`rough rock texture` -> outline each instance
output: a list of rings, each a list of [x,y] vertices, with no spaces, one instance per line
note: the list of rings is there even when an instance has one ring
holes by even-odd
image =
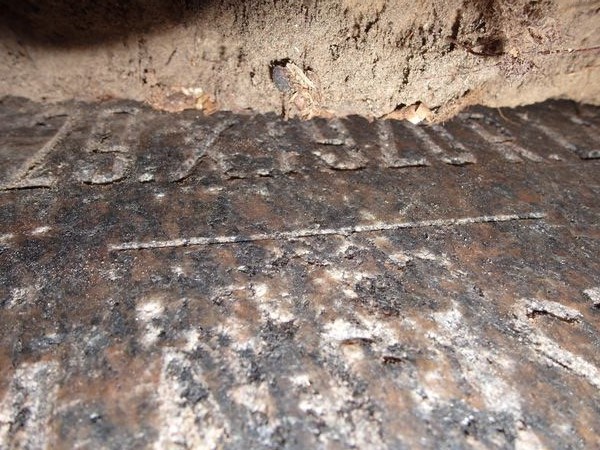
[[[470,109],[442,126],[415,126],[409,123],[358,118],[304,121],[279,119],[275,114],[243,116],[219,112],[207,118],[197,111],[169,114],[132,102],[42,105],[11,98],[0,101],[0,448],[213,449],[600,449],[600,161],[598,108],[557,102],[513,110]]]
[[[494,106],[518,105],[558,97],[600,104],[600,88],[598,23],[600,3],[596,1],[478,0],[420,2],[409,1],[307,0],[279,1],[141,1],[0,1],[3,12],[0,25],[0,92],[40,100],[127,98],[146,101],[166,111],[186,108],[270,111],[280,112],[287,105],[287,115],[356,114],[379,117],[401,106],[421,102],[436,110],[438,121],[449,117],[466,105],[476,103]],[[289,102],[295,92],[280,93],[271,80],[272,68],[289,62],[302,69],[317,86],[308,102],[312,105],[306,114],[306,99]]]

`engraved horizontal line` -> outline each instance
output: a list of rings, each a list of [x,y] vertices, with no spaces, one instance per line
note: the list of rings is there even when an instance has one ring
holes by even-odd
[[[540,212],[532,212],[524,214],[503,214],[444,219],[437,219],[418,221],[396,222],[382,222],[369,225],[359,225],[334,228],[311,228],[288,231],[245,235],[236,235],[208,237],[197,237],[181,238],[170,240],[155,240],[140,242],[128,242],[110,245],[109,252],[122,251],[197,246],[244,243],[262,241],[285,240],[293,240],[301,238],[336,235],[347,236],[353,234],[405,229],[435,227],[456,226],[481,223],[492,223],[531,220],[539,220],[545,218],[547,214]]]

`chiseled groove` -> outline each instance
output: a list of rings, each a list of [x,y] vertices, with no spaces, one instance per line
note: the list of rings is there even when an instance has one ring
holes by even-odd
[[[308,228],[281,232],[261,233],[246,235],[236,235],[208,237],[194,237],[169,240],[154,240],[142,242],[128,242],[110,245],[108,251],[120,251],[195,246],[202,246],[220,244],[229,244],[249,242],[277,240],[292,240],[300,238],[321,236],[338,235],[346,236],[352,234],[404,229],[452,226],[473,224],[543,219],[547,214],[540,212],[534,212],[525,214],[504,214],[445,219],[436,219],[420,221],[398,222],[382,222],[369,225],[359,225],[336,228]]]
[[[70,133],[72,126],[74,122],[74,118],[68,116],[55,134],[32,156],[25,161],[18,170],[10,178],[8,182],[4,184],[0,184],[0,191],[6,191],[22,189],[43,188],[51,188],[55,180],[53,177],[39,177],[32,180],[26,180],[35,169],[39,167],[43,160],[56,146],[62,139]]]

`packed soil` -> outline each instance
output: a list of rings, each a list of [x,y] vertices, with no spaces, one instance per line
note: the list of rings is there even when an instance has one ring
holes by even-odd
[[[431,110],[435,120],[446,120],[470,103],[499,107],[520,105],[552,98],[566,98],[600,105],[600,39],[598,35],[600,1],[536,0],[439,0],[434,2],[335,0],[245,1],[234,0],[214,1],[108,0],[101,2],[68,0],[0,1],[4,13],[0,19],[0,95],[16,95],[38,100],[130,98],[145,101],[157,108],[170,111],[186,109],[274,112],[301,117],[357,114],[377,118],[419,102]]]

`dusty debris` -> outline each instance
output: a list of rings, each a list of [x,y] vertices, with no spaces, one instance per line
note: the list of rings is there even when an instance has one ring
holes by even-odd
[[[523,0],[409,2],[340,0],[325,2],[294,0],[287,2],[258,2],[249,8],[247,2],[192,2],[132,1],[80,2],[43,0],[30,7],[28,2],[5,2],[0,24],[0,93],[41,100],[124,98],[150,102],[160,109],[178,111],[184,108],[196,108],[197,98],[155,98],[158,93],[170,97],[172,86],[200,86],[218,96],[219,110],[270,112],[281,111],[281,93],[274,89],[268,62],[289,58],[278,70],[289,71],[303,89],[297,90],[290,110],[300,109],[298,116],[321,115],[323,103],[339,117],[356,114],[371,118],[384,116],[400,104],[409,105],[419,101],[436,108],[436,122],[444,112],[446,120],[473,103],[499,107],[527,104],[553,97],[600,103],[600,85],[597,30],[599,13],[596,2],[541,1]],[[201,108],[206,111],[214,100],[200,101]],[[317,71],[319,84],[310,72],[309,66]],[[463,98],[467,92],[476,92],[478,96]]]
[[[596,287],[588,289],[587,289],[583,291],[585,295],[592,303],[595,308],[600,308],[600,287]]]
[[[425,120],[430,123],[434,118],[434,114],[424,103],[418,102],[411,105],[401,107],[385,115],[382,119],[406,120],[414,124],[418,124]]]
[[[153,108],[164,111],[171,112],[180,112],[184,110],[194,109],[203,111],[207,115],[213,114],[218,109],[218,105],[214,96],[207,93],[200,87],[175,87],[169,88],[159,87],[152,92],[147,101]]]
[[[297,115],[304,119],[309,119],[314,117],[323,115],[321,106],[322,98],[320,84],[314,71],[309,68],[302,69],[295,64],[284,59],[282,62],[273,64],[271,70],[271,77],[274,84],[284,97],[282,109],[285,117]]]

